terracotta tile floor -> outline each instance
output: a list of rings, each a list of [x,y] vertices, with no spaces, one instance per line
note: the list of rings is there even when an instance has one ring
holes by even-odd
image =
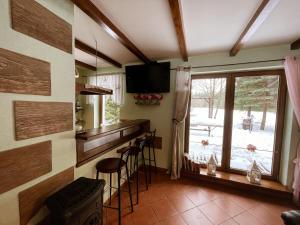
[[[279,225],[283,224],[280,217],[280,212],[295,208],[292,204],[282,201],[275,201],[274,198],[268,198],[225,188],[205,185],[202,182],[185,179],[181,179],[177,181],[171,181],[167,175],[158,174],[153,174],[153,180],[147,192],[144,184],[141,183],[139,197],[139,205],[135,204],[136,200],[135,183],[132,183],[134,208],[134,212],[130,213],[129,202],[129,196],[127,192],[122,192],[122,225],[129,225],[211,225],[215,224],[228,225]],[[104,208],[104,225],[118,225],[117,210]],[[117,207],[117,198],[114,198],[112,204]],[[144,179],[139,179],[143,182]]]

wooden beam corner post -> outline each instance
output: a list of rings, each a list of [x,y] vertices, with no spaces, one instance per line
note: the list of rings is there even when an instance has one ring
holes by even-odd
[[[233,47],[230,51],[230,56],[234,56],[239,52],[243,45],[243,40],[248,33],[249,33],[250,29],[252,29],[254,24],[258,19],[262,12],[272,0],[262,0],[262,3],[261,3],[256,11],[243,31],[236,42]],[[269,14],[271,13],[271,9],[268,13]],[[257,25],[256,30],[257,28],[260,25]],[[265,19],[267,16],[263,18]],[[261,24],[260,22],[259,24]]]
[[[107,33],[113,38],[117,40],[122,44],[131,52],[138,58],[145,63],[151,63],[151,60],[144,55],[127,37],[127,36],[112,23],[109,18],[104,15],[90,0],[71,0],[74,4],[84,12],[98,24],[103,28],[106,33]]]
[[[295,50],[300,49],[300,37],[299,39],[292,43],[291,46],[291,50]]]
[[[184,32],[183,20],[180,3],[179,0],[169,0],[169,3],[173,20],[176,32],[181,55],[184,61],[188,61],[188,55],[187,50],[185,37]]]

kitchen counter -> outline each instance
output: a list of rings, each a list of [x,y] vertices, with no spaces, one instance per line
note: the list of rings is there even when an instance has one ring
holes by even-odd
[[[77,165],[76,166],[78,167],[106,153],[127,142],[141,135],[146,132],[150,130],[150,121],[143,119],[139,119],[135,120],[127,120],[116,124],[105,126],[99,128],[86,130],[82,133],[76,134]]]

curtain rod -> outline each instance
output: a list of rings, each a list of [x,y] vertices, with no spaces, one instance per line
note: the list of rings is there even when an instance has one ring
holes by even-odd
[[[282,59],[264,60],[260,61],[244,62],[238,63],[226,64],[212,65],[196,66],[190,67],[193,69],[216,67],[227,66],[241,65],[257,63],[272,62],[285,61],[285,59],[283,57]],[[101,76],[103,75],[110,75],[125,74],[125,72],[113,72],[111,73],[105,73],[92,75],[84,76],[80,76],[83,77]],[[172,68],[169,70],[175,70],[178,68]],[[189,67],[183,67],[186,68],[191,68]]]
[[[191,67],[192,69],[201,68],[207,68],[214,67],[227,66],[242,65],[247,64],[258,63],[269,62],[284,61],[286,60],[284,59],[273,59],[275,60],[270,60],[256,61],[248,62],[236,63],[228,64],[212,65],[196,66]],[[169,69],[171,70],[175,70],[178,68],[171,68],[173,69]],[[189,67],[185,67],[183,68],[187,68]]]
[[[112,73],[106,72],[108,73],[104,73],[91,75],[79,76],[82,77],[89,77],[98,76],[113,75],[125,74],[125,72],[110,72]]]

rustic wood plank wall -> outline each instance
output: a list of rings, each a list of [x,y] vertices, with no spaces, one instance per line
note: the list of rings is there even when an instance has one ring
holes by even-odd
[[[35,214],[44,206],[44,202],[49,196],[65,186],[70,183],[74,180],[74,168],[72,167],[59,173],[23,191],[19,193],[19,200],[20,222],[21,225],[26,225]]]
[[[64,51],[68,53],[72,53],[72,26],[64,20],[59,17],[35,1],[33,0],[11,0],[11,8],[12,24],[12,28],[17,31],[30,36],[34,38]]]
[[[52,150],[52,146],[51,141],[47,141],[36,144],[0,152],[0,194],[32,180],[45,174],[51,172],[52,168],[52,156],[51,154]]]
[[[11,93],[25,94],[40,95],[51,96],[51,84],[50,67],[50,63],[30,57],[16,53],[11,51],[0,48],[0,92]]]
[[[15,119],[15,124],[16,140],[21,140],[51,134],[60,132],[73,130],[73,103],[57,102],[41,102],[19,101],[14,101]]]

